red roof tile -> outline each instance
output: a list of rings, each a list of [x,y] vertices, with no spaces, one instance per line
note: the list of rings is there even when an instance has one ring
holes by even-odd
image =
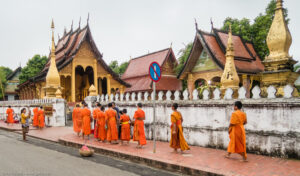
[[[150,76],[143,76],[141,77],[137,77],[129,79],[125,79],[126,82],[132,85],[130,88],[126,88],[125,91],[126,92],[148,91],[152,90],[152,80],[148,77]],[[182,85],[180,80],[175,77],[166,76],[162,76],[161,80],[157,83],[156,84],[156,90],[159,91],[166,91],[168,90],[173,91],[180,90],[182,89]]]
[[[135,58],[130,60],[129,64],[126,70],[122,76],[122,79],[125,79],[135,77],[148,75],[149,70],[149,66],[152,62],[156,61],[161,67],[164,62],[172,49],[168,48],[166,49],[152,53],[142,56]]]

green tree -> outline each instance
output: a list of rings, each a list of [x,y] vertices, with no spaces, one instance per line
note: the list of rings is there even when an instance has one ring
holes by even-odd
[[[193,46],[193,42],[189,42],[184,48],[180,50],[178,54],[180,55],[178,59],[178,64],[175,69],[175,71],[177,74],[178,75],[183,68],[185,63],[187,60],[191,51]],[[187,87],[187,82],[186,80],[182,80],[182,88],[184,91]]]
[[[7,83],[6,77],[13,72],[10,68],[2,66],[0,66],[0,80],[1,78],[0,83],[0,99],[3,99],[3,93]]]
[[[264,14],[260,13],[254,20],[253,24],[251,24],[249,19],[245,18],[241,19],[242,20],[236,19],[234,19],[229,17],[224,20],[222,30],[228,31],[230,23],[232,26],[232,30],[234,34],[237,34],[241,36],[244,40],[251,41],[253,42],[255,49],[260,57],[263,59],[269,54],[269,52],[266,41],[267,36],[272,23],[273,18],[275,13],[276,5],[276,0],[271,0],[267,7],[266,8]],[[289,22],[287,9],[284,9],[284,13],[285,19],[287,23]]]
[[[119,65],[117,60],[113,60],[115,61],[112,61],[109,65],[110,68],[116,73],[120,75],[122,75],[125,71],[127,68],[129,63],[127,62],[123,62],[123,63]]]
[[[129,62],[123,62],[119,67],[119,74],[122,75],[126,70],[128,66]]]
[[[179,50],[178,54],[180,55],[178,59],[178,64],[175,69],[175,71],[178,75],[182,69],[183,69],[184,65],[188,58],[190,53],[193,46],[193,42],[189,42],[186,46],[185,44],[185,47],[180,50]]]
[[[48,60],[49,59],[45,56],[40,56],[39,54],[35,54],[31,59],[29,59],[25,67],[22,68],[21,73],[19,77],[20,81],[20,83],[23,83],[28,80],[32,77],[36,76],[44,67]]]

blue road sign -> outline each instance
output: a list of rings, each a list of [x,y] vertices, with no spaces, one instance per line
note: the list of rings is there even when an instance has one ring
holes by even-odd
[[[150,77],[154,82],[158,82],[160,80],[161,76],[161,70],[160,65],[156,62],[152,62],[149,67],[149,73]]]

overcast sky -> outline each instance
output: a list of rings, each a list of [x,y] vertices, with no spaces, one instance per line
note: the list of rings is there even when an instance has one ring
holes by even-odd
[[[210,31],[211,26],[210,21],[212,17],[215,28],[220,28],[224,19],[227,17],[241,18],[245,17],[253,20],[258,14],[263,12],[270,0],[162,0],[84,0],[17,0],[0,0],[0,53],[1,65],[7,66],[14,69],[20,65],[24,66],[29,58],[36,54],[48,55],[51,42],[51,34],[50,25],[52,17],[55,23],[55,35],[56,41],[58,32],[62,36],[65,26],[69,31],[72,20],[74,20],[74,28],[77,28],[81,16],[81,27],[86,25],[87,14],[90,13],[90,26],[92,33],[94,39],[100,52],[104,54],[104,59],[108,63],[115,59],[121,62],[129,60],[130,56],[133,58],[138,56],[169,47],[172,41],[174,51],[177,56],[178,51],[194,38],[195,34],[194,18],[196,18],[200,29]],[[300,4],[300,0],[285,0],[284,7],[288,8],[290,21],[289,28],[293,38],[293,43],[291,47],[290,53],[296,60],[300,60],[300,14],[299,10]]]

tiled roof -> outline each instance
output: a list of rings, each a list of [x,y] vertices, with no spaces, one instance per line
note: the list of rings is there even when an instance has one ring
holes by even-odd
[[[152,90],[152,81],[149,76],[140,76],[142,77],[137,77],[124,80],[128,83],[132,85],[131,87],[125,89],[125,92],[131,92],[144,91],[148,91]],[[159,91],[165,91],[169,90],[172,91],[181,90],[182,88],[182,86],[181,81],[176,78],[177,77],[162,76],[162,77],[159,82],[156,83],[156,90]]]
[[[162,50],[138,57],[130,60],[127,68],[123,75],[122,74],[122,79],[127,79],[129,78],[143,76],[148,75],[149,71],[149,65],[153,62],[155,61],[156,62],[161,66],[170,54],[172,54],[172,50],[171,48],[167,48],[167,49]]]
[[[192,57],[192,53],[202,49],[203,48],[207,49],[209,54],[216,64],[223,70],[226,60],[226,51],[228,36],[226,32],[221,31],[217,29],[213,29],[211,33],[204,32],[200,30],[197,30],[197,34],[194,41],[193,47],[189,56],[183,68],[178,76],[178,79],[185,72],[189,72],[197,61],[194,60],[199,58],[197,57]],[[237,71],[239,73],[256,74],[264,71],[264,67],[261,61],[261,59],[256,52],[252,43],[244,41],[241,37],[237,35],[233,35],[233,40],[235,57],[234,60]]]
[[[167,48],[162,50],[138,57],[130,60],[129,64],[126,70],[122,76],[122,79],[133,86],[129,87],[131,88],[126,88],[125,92],[148,91],[152,89],[151,84],[152,86],[152,81],[149,76],[149,66],[153,61],[157,62],[162,68],[168,59],[170,59],[169,61],[173,63],[177,63],[175,56],[171,48]],[[174,76],[166,75],[163,70],[162,73],[162,77],[160,81],[156,84],[156,88],[158,91],[163,90],[181,90],[181,81],[176,78],[174,74]],[[174,67],[170,67],[169,69],[174,69]]]
[[[105,62],[102,57],[102,55],[99,51],[94,41],[89,28],[89,25],[87,24],[88,25],[81,29],[79,28],[75,30],[71,29],[68,33],[65,33],[63,37],[59,39],[57,44],[56,47],[56,63],[58,70],[60,70],[70,63],[71,63],[78,50],[83,42],[84,41],[88,41],[90,44],[96,56],[98,61],[107,72],[111,74],[114,79],[127,87],[130,86],[129,84],[120,79],[119,75],[113,72],[110,68]],[[50,58],[49,58],[47,63],[43,69],[38,75],[31,79],[31,81],[37,81],[44,80],[46,77],[47,72],[50,65]],[[23,86],[23,83],[22,85],[19,86]]]

